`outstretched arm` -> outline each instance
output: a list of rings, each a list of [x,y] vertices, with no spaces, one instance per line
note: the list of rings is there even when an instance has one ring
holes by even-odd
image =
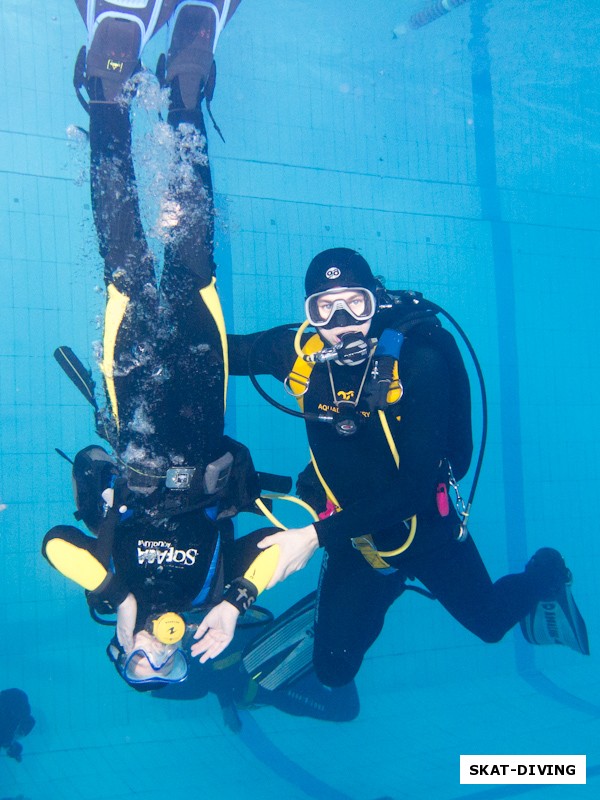
[[[254,603],[257,597],[265,588],[269,588],[279,560],[279,547],[274,546],[264,550],[256,557],[242,578],[237,578],[227,588],[224,600],[210,610],[198,628],[194,636],[197,641],[191,648],[191,655],[200,657],[200,662],[203,663],[217,656],[229,645],[233,638],[238,617]]]
[[[278,548],[278,561],[266,588],[271,588],[291,575],[305,567],[319,546],[317,534],[314,524],[298,529],[290,529],[267,536],[258,544],[258,548]]]

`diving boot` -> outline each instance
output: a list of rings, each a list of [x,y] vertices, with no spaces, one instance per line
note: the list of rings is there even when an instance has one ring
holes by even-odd
[[[87,51],[85,71],[86,85],[91,101],[102,102],[115,102],[123,93],[124,85],[140,67],[141,37],[140,28],[130,20],[108,17],[102,20],[95,32],[91,45]]]
[[[564,586],[572,583],[572,575],[560,553],[552,548],[542,548],[534,554],[525,567],[525,572],[535,583],[539,588],[543,600],[552,600],[556,598]]]
[[[525,574],[531,578],[539,591],[541,598],[532,610],[520,623],[524,637],[528,642],[539,645],[554,644],[565,645],[585,655],[589,655],[589,644],[586,626],[574,600],[570,587],[573,580],[572,575],[559,552],[551,548],[542,548],[536,552],[525,567]]]

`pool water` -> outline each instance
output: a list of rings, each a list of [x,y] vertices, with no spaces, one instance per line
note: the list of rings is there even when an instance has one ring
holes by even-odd
[[[484,645],[435,604],[409,592],[395,604],[357,679],[362,711],[354,722],[337,724],[293,717],[269,707],[241,711],[242,731],[231,731],[215,697],[165,703],[127,689],[104,656],[107,630],[91,623],[80,590],[51,569],[40,555],[41,539],[50,526],[71,520],[70,466],[55,453],[56,446],[71,456],[95,438],[89,408],[53,362],[54,347],[67,343],[91,365],[100,335],[101,269],[91,217],[85,143],[65,134],[69,125],[88,126],[72,88],[72,65],[86,34],[74,2],[5,0],[0,9],[0,170],[2,230],[0,237],[0,602],[4,629],[0,689],[17,686],[28,693],[36,726],[25,740],[21,764],[0,753],[0,798],[109,800],[183,798],[319,798],[336,800],[498,798],[533,790],[541,798],[593,797],[600,770],[600,685],[596,651],[599,552],[597,475],[600,458],[600,384],[597,298],[600,294],[599,15],[594,4],[583,0],[470,0],[415,30],[407,21],[428,6],[427,0],[244,1],[219,42],[217,89],[212,109],[226,142],[208,128],[217,209],[216,255],[220,291],[230,331],[244,333],[303,318],[303,274],[313,254],[330,246],[358,249],[392,288],[414,288],[446,308],[467,331],[486,375],[490,414],[488,449],[469,526],[493,578],[517,569],[542,545],[560,549],[574,575],[573,593],[589,627],[591,657],[560,647],[532,648],[516,630],[497,645]],[[268,407],[244,378],[231,379],[227,431],[250,446],[257,469],[296,475],[309,460],[302,423]],[[460,785],[460,754],[586,754],[588,786]],[[264,596],[264,604],[278,614],[317,585],[318,562]],[[152,69],[166,42],[161,31],[143,57]],[[283,403],[281,387],[265,379],[266,387]],[[481,428],[481,408],[474,390],[476,432]],[[258,526],[254,516],[240,523],[240,533]],[[150,116],[140,107],[138,126],[147,130]]]

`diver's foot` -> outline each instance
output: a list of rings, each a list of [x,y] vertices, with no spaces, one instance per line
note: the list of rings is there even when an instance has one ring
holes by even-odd
[[[81,88],[86,87],[90,102],[116,103],[123,95],[126,82],[140,69],[141,32],[139,27],[130,20],[108,17],[101,21],[95,33],[89,52],[84,46],[80,50],[76,60],[73,80],[76,91],[81,102]]]
[[[166,59],[166,74],[165,79],[175,95],[171,100],[171,108],[176,109],[183,108],[190,110],[198,108],[203,98],[212,99],[212,89],[209,97],[207,90],[214,72],[214,56],[213,47],[217,31],[217,22],[213,10],[200,6],[191,5],[183,7],[178,15]]]
[[[575,602],[570,588],[573,580],[571,571],[567,568],[563,558],[554,548],[542,548],[535,553],[526,566],[525,573],[534,580],[539,591],[540,599],[531,611],[520,623],[524,637],[532,644],[561,644],[589,656],[589,643],[585,622]]]
[[[562,594],[565,586],[571,585],[573,579],[571,572],[567,567],[561,554],[553,548],[540,548],[533,556],[525,567],[526,574],[534,580],[539,589],[542,600],[555,600]]]

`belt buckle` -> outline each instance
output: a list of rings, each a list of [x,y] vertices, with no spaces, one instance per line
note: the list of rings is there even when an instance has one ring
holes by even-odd
[[[174,467],[167,470],[165,484],[166,488],[177,491],[184,491],[189,489],[196,470],[196,467]]]

